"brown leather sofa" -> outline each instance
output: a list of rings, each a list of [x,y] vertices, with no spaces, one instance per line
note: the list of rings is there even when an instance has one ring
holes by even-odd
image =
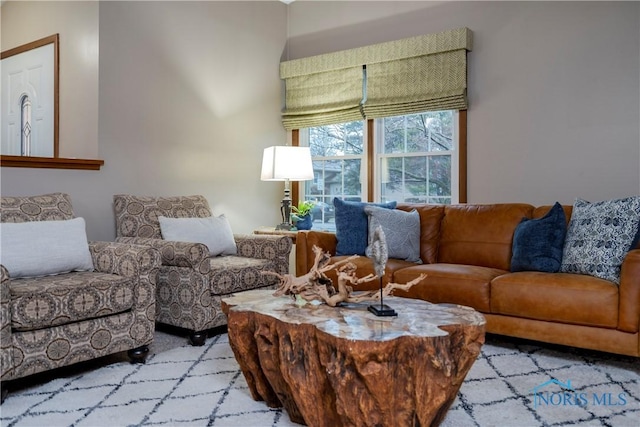
[[[405,283],[423,273],[429,275],[426,279],[406,292],[396,290],[395,295],[426,300],[435,303],[452,303],[474,307],[487,318],[486,331],[491,333],[640,357],[640,244],[628,253],[622,266],[620,285],[591,276],[565,273],[521,272],[510,273],[510,265],[514,230],[523,217],[540,219],[552,206],[536,207],[526,204],[462,205],[447,206],[399,204],[397,208],[407,211],[416,208],[420,216],[422,265],[392,258],[388,261],[383,282]],[[298,275],[308,272],[314,260],[313,245],[335,254],[337,240],[335,234],[311,230],[297,232],[296,265]],[[359,277],[373,272],[373,265],[367,257],[360,257],[356,261]],[[375,289],[377,282],[373,281],[358,290]],[[572,206],[563,206],[568,221],[572,210]],[[333,260],[344,258],[333,256]]]

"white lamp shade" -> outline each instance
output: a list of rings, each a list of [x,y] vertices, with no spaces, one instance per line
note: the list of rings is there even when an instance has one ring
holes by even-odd
[[[264,149],[261,176],[261,180],[266,181],[297,181],[310,180],[314,178],[310,149],[309,147],[287,146],[273,146]]]

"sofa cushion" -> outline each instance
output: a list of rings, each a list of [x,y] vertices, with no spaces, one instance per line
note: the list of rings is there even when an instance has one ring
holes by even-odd
[[[213,257],[200,264],[199,271],[201,273],[206,274],[210,277],[209,281],[212,295],[226,295],[235,292],[259,288],[276,284],[279,280],[276,275],[266,274],[262,274],[263,271],[274,271],[276,270],[273,260],[267,259],[251,258],[231,255],[223,257]]]
[[[0,261],[7,269],[11,278],[33,277],[64,273],[75,271],[93,271],[93,263],[86,234],[84,218],[75,218],[70,220],[54,221],[31,221],[19,223],[0,223],[0,238],[1,242]]]
[[[168,218],[162,216],[158,217],[163,239],[167,241],[200,243],[205,244],[209,250],[210,256],[227,255],[233,255],[237,253],[237,249],[232,230],[228,221],[224,214],[217,217],[195,218]]]
[[[367,257],[371,257],[371,245],[375,229],[380,226],[384,234],[389,258],[401,259],[415,263],[422,263],[420,256],[420,218],[418,212],[414,210],[407,212],[395,209],[386,209],[374,206],[366,206],[365,211],[368,216],[369,227],[368,236],[368,245],[366,251]]]
[[[396,206],[396,201],[378,204],[371,203],[346,201],[338,198],[334,198],[336,233],[337,240],[336,255],[365,255],[365,252],[368,240],[368,217],[364,210],[365,206],[370,205],[392,209]]]
[[[407,283],[423,273],[427,274],[427,278],[407,291],[396,290],[394,294],[398,296],[422,299],[434,303],[450,303],[468,306],[485,313],[490,311],[490,283],[492,279],[509,272],[504,270],[470,265],[463,265],[440,263],[407,267],[394,272],[393,282],[400,283]]]
[[[497,277],[491,282],[491,313],[540,320],[598,327],[616,328],[618,320],[618,287],[605,280],[585,275],[557,273],[531,272],[516,272]]]
[[[76,272],[51,276],[11,280],[10,284],[11,296],[11,324],[13,329],[21,331],[27,331],[101,317],[126,311],[132,308],[135,296],[133,292],[135,279],[112,274],[92,272]]]
[[[440,244],[438,252],[438,262],[454,264],[473,265],[505,270],[509,271],[512,251],[511,246],[514,232],[523,217],[530,218],[533,208],[530,204],[512,204],[466,205],[457,205],[445,206],[445,214],[442,222]]]
[[[621,199],[592,203],[579,199],[575,202],[565,241],[561,268],[561,272],[585,274],[604,279],[619,284],[620,279],[620,269],[625,256],[631,248],[637,234],[640,223],[640,196]]]
[[[535,219],[523,218],[514,233],[511,264],[511,271],[533,271],[558,272],[560,268],[566,231],[566,219],[564,211],[560,204],[556,203],[543,218]]]

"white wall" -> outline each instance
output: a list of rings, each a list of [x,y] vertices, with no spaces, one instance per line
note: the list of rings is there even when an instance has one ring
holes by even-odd
[[[640,5],[635,2],[320,2],[298,1],[290,6],[288,56],[292,59],[466,26],[474,32],[474,49],[469,53],[468,168],[468,201],[474,203],[509,202],[521,201],[536,204],[551,204],[557,200],[570,205],[577,196],[593,201],[640,194]]]
[[[60,123],[59,127],[60,147],[60,157],[71,157],[94,159],[98,157],[98,62],[98,2],[25,2],[9,1],[1,4],[2,18],[0,34],[2,52],[6,50],[58,33],[60,37],[59,46],[60,55],[59,76],[61,89],[59,99]]]
[[[90,239],[114,239],[115,233],[112,194],[169,195],[203,194],[209,201],[215,214],[226,213],[234,231],[250,233],[257,226],[278,224],[283,184],[259,181],[262,150],[265,146],[284,144],[287,137],[280,121],[281,93],[278,66],[286,41],[286,6],[279,2],[99,2],[99,102],[99,124],[95,131],[99,139],[98,156],[106,161],[101,171],[45,170],[1,167],[2,195],[39,194],[52,191],[63,191],[71,194],[76,214],[86,217]],[[2,35],[16,16],[11,2],[2,6]],[[74,24],[50,14],[56,22],[50,32],[60,32],[64,42],[63,29],[74,29]],[[67,128],[81,125],[78,117],[66,115],[61,121]],[[73,92],[71,83],[61,87],[62,94]],[[74,15],[76,8],[65,8],[59,12]],[[61,135],[60,148],[69,144],[69,139]],[[92,31],[98,31],[97,12]],[[61,57],[69,55],[62,44]],[[49,8],[63,7],[55,1]],[[32,8],[44,7],[45,3],[39,3]],[[75,34],[80,39],[87,34]]]

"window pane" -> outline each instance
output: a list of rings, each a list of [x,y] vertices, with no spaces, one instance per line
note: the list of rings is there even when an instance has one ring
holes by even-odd
[[[342,161],[338,160],[333,160],[329,161],[325,161],[325,181],[324,194],[342,194],[343,186]]]
[[[359,159],[351,159],[343,161],[344,167],[344,190],[343,192],[345,197],[361,196],[362,192],[362,186],[360,178],[361,160]]]
[[[451,155],[442,155],[440,156],[433,156],[429,157],[429,196],[444,196],[451,197]]]
[[[429,134],[429,151],[448,151],[454,149],[453,138],[453,111],[442,111],[440,112],[432,112],[425,115],[426,119],[426,124]]]
[[[364,122],[362,121],[347,123],[341,125],[341,130],[344,134],[345,142],[345,150],[344,150],[346,154],[356,154],[361,155],[364,151]]]
[[[347,154],[362,154],[364,150],[363,131],[364,133],[364,122],[355,122],[309,128],[309,144],[312,156],[322,157],[339,156]]]
[[[404,200],[404,163],[402,157],[389,157],[381,159],[382,180],[381,193],[381,201],[400,201]]]
[[[396,117],[383,118],[384,135],[383,153],[401,153],[405,152],[405,116],[396,116]]]
[[[426,157],[409,157],[405,159],[405,185],[407,193],[405,196],[405,200],[408,198],[413,198],[427,195]]]
[[[442,111],[411,115],[383,118],[384,136],[382,153],[412,153],[436,151],[445,151],[453,149],[453,111]]]

